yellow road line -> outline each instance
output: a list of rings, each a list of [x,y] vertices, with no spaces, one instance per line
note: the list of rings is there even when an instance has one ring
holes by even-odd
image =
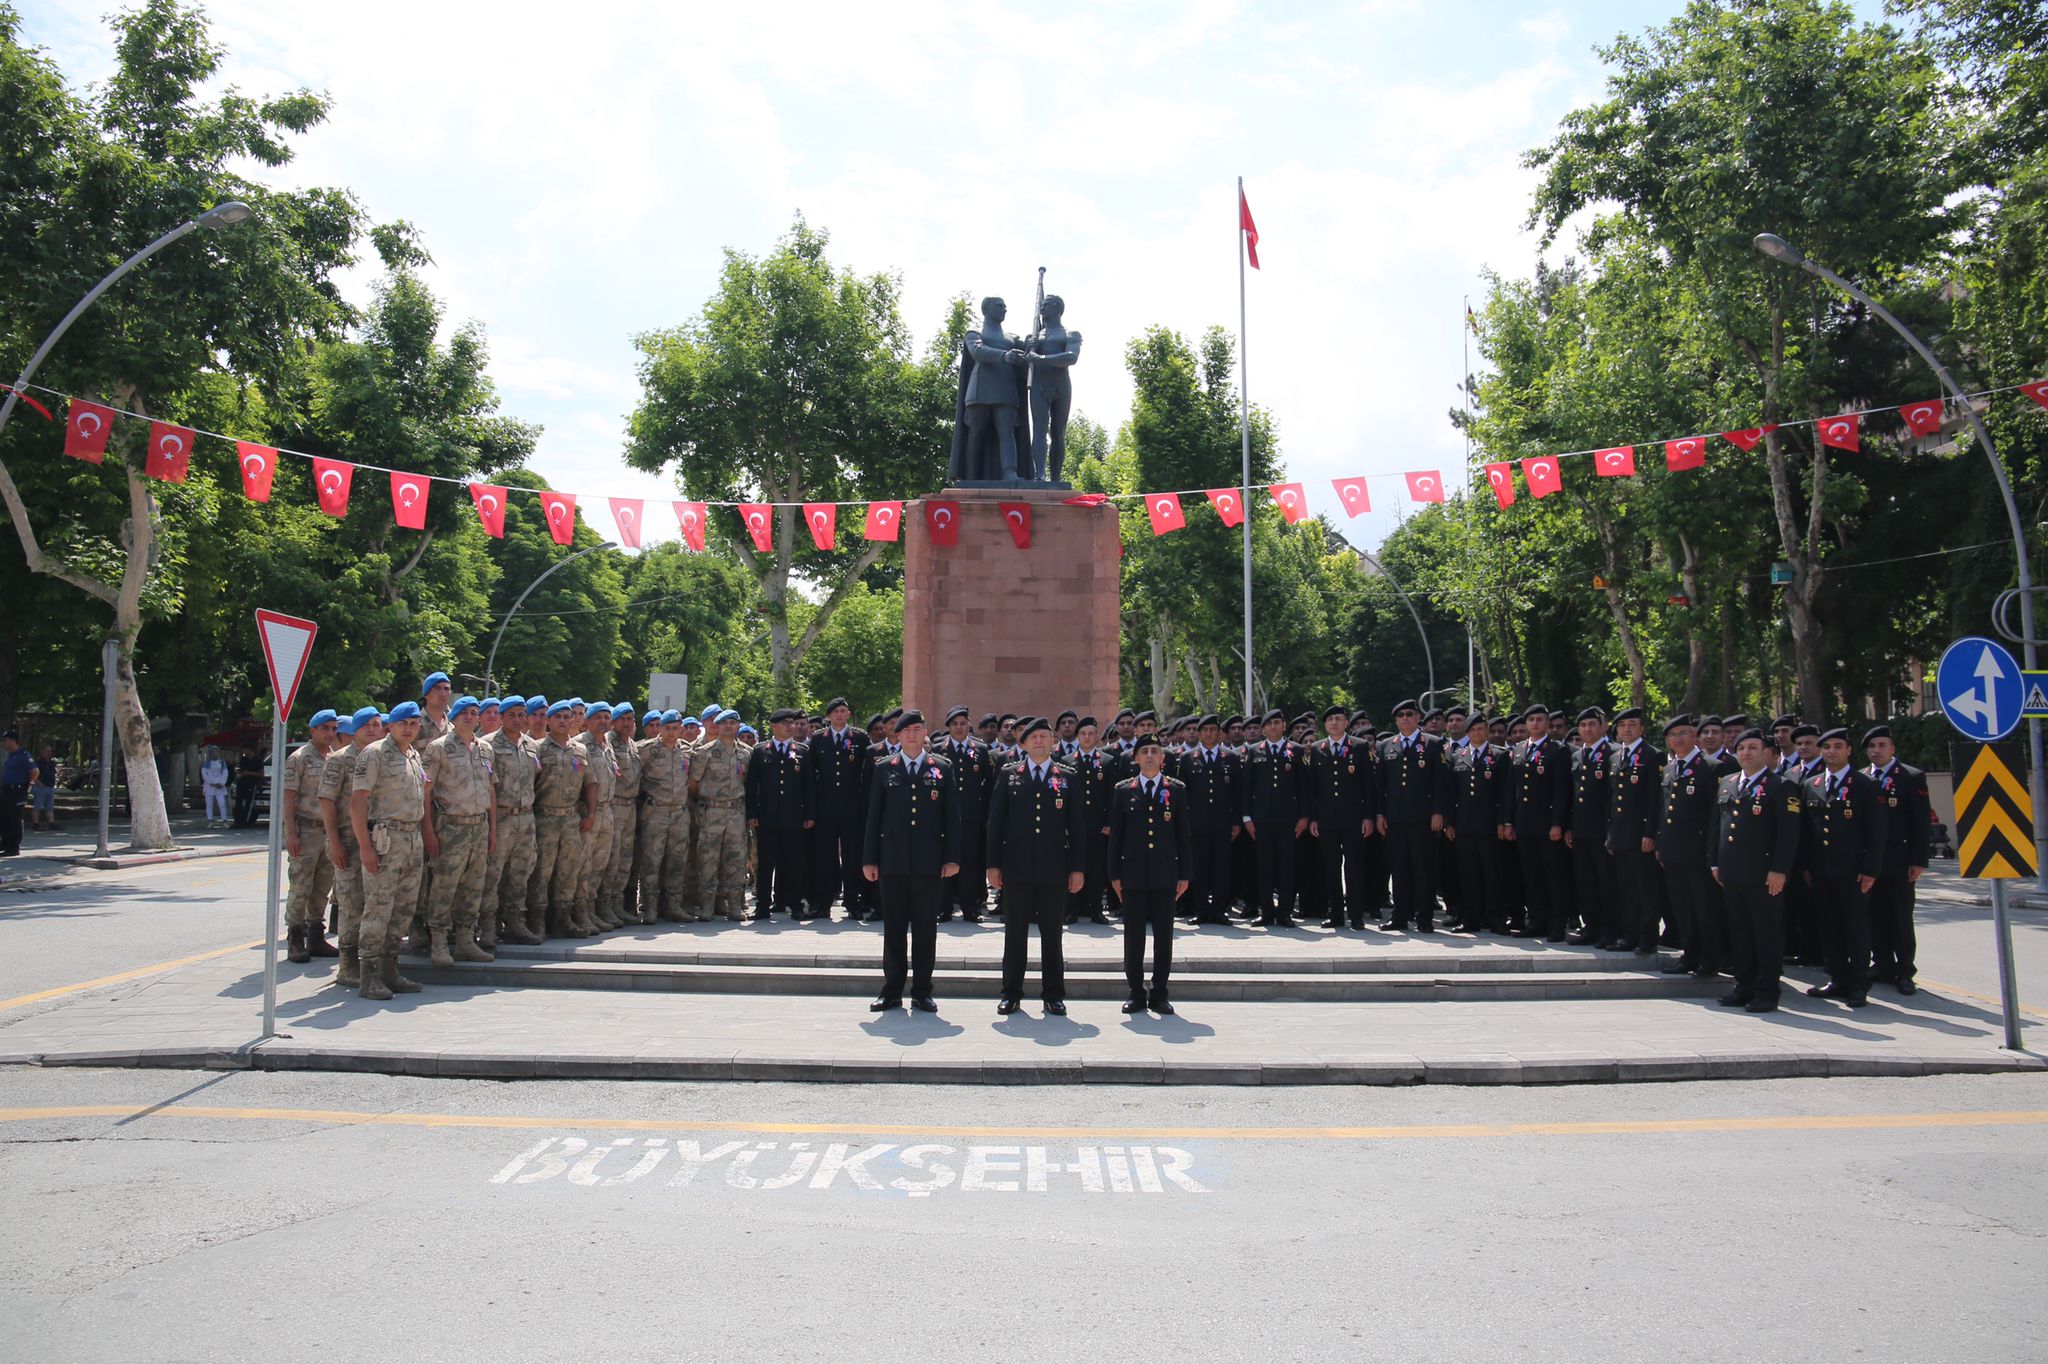
[[[496,1130],[589,1129],[628,1131],[744,1133],[787,1135],[839,1134],[972,1138],[1209,1140],[1393,1140],[1397,1139],[1892,1130],[2048,1125],[2048,1110],[1769,1116],[1617,1121],[1321,1127],[1076,1127],[926,1126],[906,1124],[743,1122],[603,1117],[362,1112],[342,1110],[218,1107],[190,1105],[96,1105],[0,1109],[0,1123],[84,1118],[174,1118],[312,1123],[329,1126],[456,1128]]]
[[[1920,979],[1915,982],[1923,989],[1932,990],[1938,994],[1960,996],[2002,1010],[2002,1001],[1995,996],[1985,994],[1953,984],[1931,979]],[[2020,1014],[2048,1022],[2048,1013],[2022,1005],[2017,1009]]]
[[[261,946],[263,940],[259,939],[163,962],[116,974],[41,991],[0,1001],[0,1011],[14,1008],[95,988],[121,983],[207,960]]]

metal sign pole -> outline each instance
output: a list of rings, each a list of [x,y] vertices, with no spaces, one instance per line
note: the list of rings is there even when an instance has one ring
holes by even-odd
[[[2018,1052],[2022,1045],[2010,921],[2007,908],[2006,881],[2001,879],[1992,881],[1992,896],[2004,1033],[2004,1048]]]
[[[98,790],[98,831],[96,859],[104,859],[110,856],[109,832],[111,781],[114,747],[114,720],[116,675],[118,664],[119,640],[110,637],[103,645],[103,705]]]
[[[287,737],[285,719],[280,711],[273,723],[270,804],[266,872],[262,1038],[266,1040],[276,1035],[277,943],[279,924],[280,867],[283,821],[286,816],[283,806],[283,772]]]

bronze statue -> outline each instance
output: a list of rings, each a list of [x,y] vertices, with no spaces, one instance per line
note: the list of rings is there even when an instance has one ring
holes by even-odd
[[[1032,421],[1030,456],[1033,478],[1061,483],[1065,452],[1065,434],[1072,402],[1071,368],[1078,360],[1083,337],[1078,331],[1068,331],[1063,324],[1064,301],[1055,294],[1044,298],[1040,307],[1040,331],[1032,340],[1030,405]]]
[[[1063,327],[1063,300],[1043,294],[1044,267],[1040,268],[1035,328],[1030,338],[1018,338],[1002,331],[1007,309],[1001,297],[982,299],[982,327],[964,337],[949,474],[955,484],[1016,484],[1049,481],[1060,486],[1065,454],[1065,432],[1072,403],[1071,368],[1078,360],[1082,336]]]

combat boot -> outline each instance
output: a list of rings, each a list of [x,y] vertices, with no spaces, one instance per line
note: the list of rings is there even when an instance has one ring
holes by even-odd
[[[453,961],[478,962],[489,962],[495,959],[492,952],[483,948],[474,940],[472,932],[467,929],[459,929],[454,935],[451,954]]]
[[[306,933],[304,927],[289,927],[288,932],[288,946],[287,959],[294,963],[305,963],[310,961],[311,957],[306,945]]]
[[[360,984],[359,969],[359,954],[356,947],[344,946],[339,949],[339,959],[335,979],[337,984],[347,987],[355,987]]]
[[[311,959],[334,958],[338,956],[338,949],[327,941],[322,924],[313,922],[306,927],[306,945]]]
[[[381,971],[368,961],[364,961],[360,972],[359,993],[361,998],[376,1001],[387,1001],[393,998],[393,991]],[[382,958],[385,963],[390,963],[395,973],[395,956]]]
[[[454,958],[450,951],[447,931],[433,928],[430,932],[429,960],[431,965],[437,968],[448,968],[454,966]]]
[[[381,976],[383,985],[390,991],[397,993],[409,993],[420,992],[422,987],[419,983],[401,975],[398,968],[398,956],[396,952],[386,952],[381,959]],[[364,974],[366,978],[370,973],[366,970]]]

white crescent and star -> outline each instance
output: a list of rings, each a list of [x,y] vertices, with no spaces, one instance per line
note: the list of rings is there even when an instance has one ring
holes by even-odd
[[[1850,429],[1850,424],[1845,421],[1835,421],[1824,424],[1829,436],[1838,437],[1845,435]]]
[[[616,512],[619,519],[627,523],[631,523],[634,519],[634,515],[633,510],[629,507],[622,507]]]
[[[748,513],[747,523],[750,528],[758,529],[765,526],[765,516],[759,512]]]
[[[1488,478],[1497,486],[1504,484],[1507,480],[1508,476],[1504,470],[1496,468],[1488,470]]]
[[[1621,467],[1626,457],[1618,452],[1609,451],[1602,456],[1603,462],[1612,467]]]
[[[1356,501],[1361,491],[1356,485],[1346,485],[1343,490],[1342,495],[1346,501]]]
[[[1432,477],[1426,475],[1415,478],[1415,486],[1419,492],[1435,488],[1436,480]]]
[[[420,492],[418,485],[410,482],[400,484],[399,494],[401,502],[409,506],[418,499]]]
[[[166,433],[158,439],[157,445],[160,455],[167,462],[183,451],[184,442],[182,437],[174,433]]]
[[[342,478],[338,471],[328,470],[321,474],[319,482],[322,488],[337,492],[341,490]]]
[[[949,525],[952,519],[953,514],[950,508],[941,507],[934,510],[933,517],[935,524],[942,527]]]
[[[96,434],[103,424],[103,420],[97,412],[83,411],[75,416],[74,421],[82,434]],[[88,428],[87,423],[92,424]]]
[[[1171,516],[1173,511],[1173,503],[1168,499],[1162,499],[1155,504],[1155,509],[1160,516]]]
[[[695,526],[697,522],[697,515],[695,511],[687,510],[681,514],[681,523],[686,528],[691,528]]]
[[[1699,448],[1699,441],[1691,439],[1684,439],[1676,443],[1679,453],[1689,455]]]
[[[557,520],[567,509],[564,503],[557,501],[549,504],[547,514],[549,521]]]
[[[1283,504],[1291,506],[1296,502],[1297,496],[1293,490],[1283,490],[1280,496]]]
[[[876,510],[875,515],[877,521],[886,525],[896,514],[894,509],[889,507],[883,507]]]
[[[241,456],[241,462],[244,468],[252,475],[260,475],[268,465],[264,457],[256,454],[251,453]]]
[[[1013,523],[1021,527],[1023,523],[1023,515],[1020,511],[1014,510],[1010,510],[1005,513],[1007,519]]]
[[[821,529],[825,526],[827,519],[826,514],[821,511],[813,513],[812,518],[813,524]]]
[[[1234,507],[1235,500],[1233,496],[1226,494],[1216,500],[1220,510],[1227,511]]]
[[[484,494],[479,499],[479,506],[494,511],[498,508],[498,500],[493,494]]]

